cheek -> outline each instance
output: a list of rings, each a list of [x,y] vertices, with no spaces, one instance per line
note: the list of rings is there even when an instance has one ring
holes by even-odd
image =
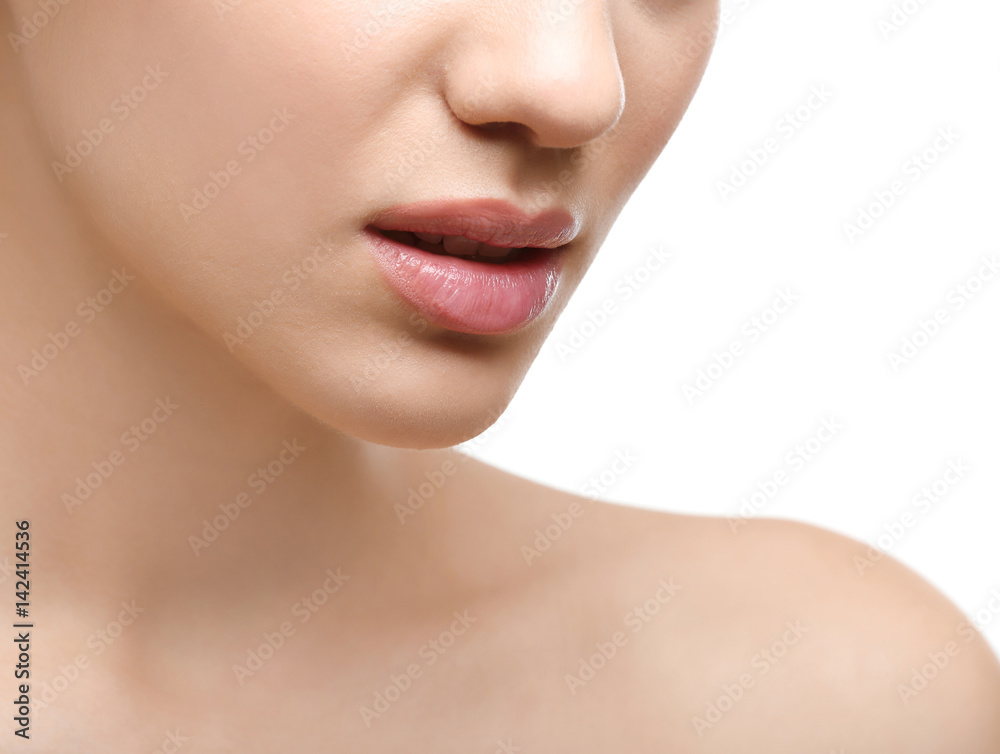
[[[627,148],[644,173],[671,136],[685,113],[701,81],[715,41],[719,10],[715,1],[682,2],[657,24],[658,33],[636,34],[633,41],[618,53],[624,77],[631,84],[627,93],[631,106],[628,124],[634,137]]]
[[[366,161],[365,144],[387,99],[395,95],[387,72],[399,69],[373,51],[365,62],[377,73],[361,78],[344,59],[353,31],[364,22],[315,3],[242,2],[220,16],[213,2],[175,2],[113,3],[84,15],[84,3],[65,5],[49,30],[46,43],[26,50],[31,89],[55,176],[114,249],[179,301],[185,299],[196,319],[226,320],[250,298],[266,294],[275,279],[308,248],[358,202],[358,180]]]

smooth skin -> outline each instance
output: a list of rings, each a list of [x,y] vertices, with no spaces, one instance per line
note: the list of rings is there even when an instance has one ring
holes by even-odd
[[[707,65],[719,8],[709,0],[475,0],[392,2],[289,0],[73,0],[65,4],[9,0],[1,7],[0,214],[0,505],[13,543],[15,520],[31,521],[32,697],[31,737],[18,750],[45,752],[700,752],[1000,752],[1000,668],[985,641],[938,591],[888,557],[860,572],[867,547],[813,527],[760,518],[735,531],[722,519],[667,515],[597,502],[520,479],[447,449],[486,430],[505,408],[623,205],[673,133]],[[523,207],[564,206],[582,225],[550,309],[523,329],[498,337],[456,335],[417,318],[381,281],[363,242],[362,229],[379,210],[421,199],[498,197]],[[561,520],[567,529],[543,551],[538,532]],[[1,667],[16,666],[15,648],[0,641]],[[0,749],[14,739],[9,718]],[[46,18],[30,37],[24,24]]]

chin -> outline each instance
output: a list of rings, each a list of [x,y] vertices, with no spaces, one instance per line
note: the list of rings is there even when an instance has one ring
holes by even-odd
[[[241,361],[275,393],[322,424],[338,432],[374,444],[418,450],[450,447],[476,437],[495,423],[511,402],[532,360],[524,355],[492,350],[483,354],[451,343],[444,349],[439,341],[415,341],[394,360],[380,361],[372,356],[384,352],[375,345],[360,353],[316,353],[316,360],[291,363],[287,354],[261,354]]]
[[[480,406],[478,411],[458,415],[447,406],[406,406],[386,406],[384,412],[355,417],[360,421],[349,434],[358,439],[380,445],[413,450],[424,450],[449,448],[469,440],[486,431],[495,421],[505,406],[499,408]],[[393,413],[398,408],[401,413]]]
[[[338,431],[363,441],[386,446],[417,450],[447,448],[469,440],[489,429],[507,407],[512,396],[496,396],[475,390],[458,400],[452,391],[440,387],[430,392],[423,392],[411,384],[400,390],[395,390],[387,386],[374,386],[364,394],[347,403],[331,401],[303,406],[314,418]]]

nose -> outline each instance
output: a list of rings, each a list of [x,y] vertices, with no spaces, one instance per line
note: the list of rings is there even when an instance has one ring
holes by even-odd
[[[516,123],[536,147],[575,148],[600,137],[616,125],[625,106],[624,84],[604,0],[569,3],[572,12],[553,17],[540,8],[548,3],[499,1],[480,20],[474,13],[446,71],[445,98],[452,112],[466,124],[487,129]]]

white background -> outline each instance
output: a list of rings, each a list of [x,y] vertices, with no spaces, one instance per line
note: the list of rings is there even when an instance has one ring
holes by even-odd
[[[489,463],[554,487],[578,492],[587,479],[608,470],[617,450],[630,450],[639,460],[601,496],[614,502],[675,512],[728,516],[775,471],[785,470],[790,478],[757,514],[810,522],[871,544],[909,510],[914,516],[900,537],[881,540],[886,550],[925,577],[970,615],[985,608],[992,589],[1000,589],[1000,362],[996,323],[1000,322],[1000,274],[957,310],[955,287],[977,274],[984,258],[999,257],[1000,72],[1000,4],[992,0],[908,0],[906,22],[887,35],[879,27],[893,15],[893,0],[841,0],[831,4],[795,0],[724,0],[725,19],[705,80],[675,136],[631,200],[507,412],[491,430],[463,447]],[[681,389],[736,339],[746,350],[701,396],[689,403]],[[904,193],[852,244],[843,228],[895,180],[903,181]],[[887,357],[941,307],[949,320],[903,367],[894,370]],[[796,473],[784,459],[833,415],[844,428]],[[942,475],[949,460],[959,460],[971,470],[928,510],[914,507],[912,497]],[[719,186],[770,136],[779,146],[740,188],[723,199]],[[779,289],[792,290],[798,301],[755,341],[743,328],[748,319],[765,314]],[[915,182],[912,158],[931,146],[942,127],[959,136]],[[617,310],[573,352],[559,351],[609,297]],[[833,92],[791,135],[778,121],[807,103],[813,86]],[[673,255],[657,272],[642,273],[655,246]],[[983,631],[1000,650],[1000,616],[986,613]],[[629,276],[646,280],[629,299],[622,292]]]

